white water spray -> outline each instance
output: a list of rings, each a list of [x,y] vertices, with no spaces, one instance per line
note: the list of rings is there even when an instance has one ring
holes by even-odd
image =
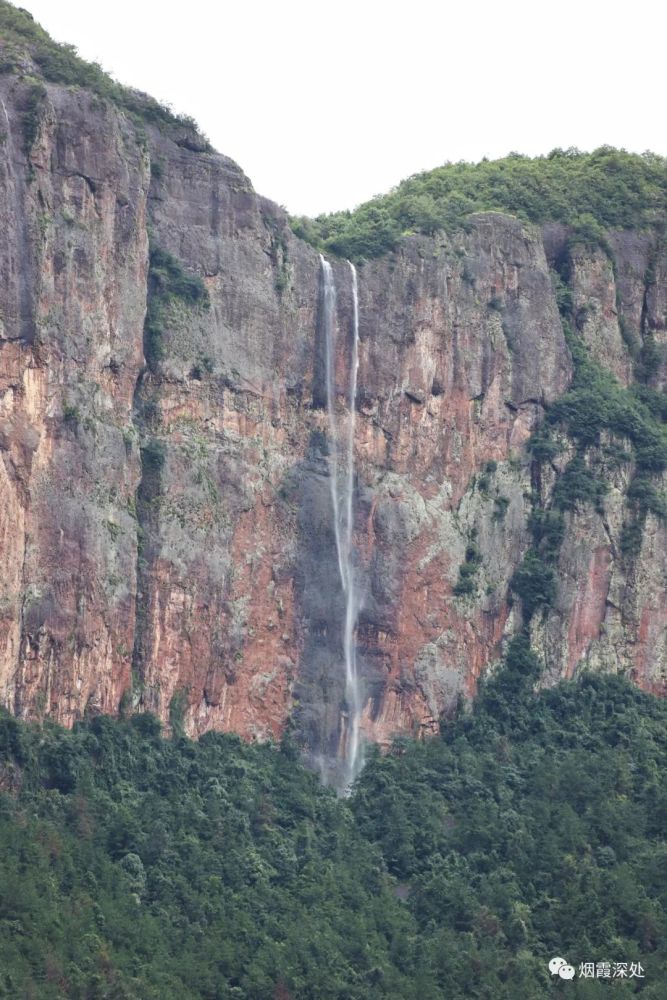
[[[7,125],[8,134],[11,138],[11,125],[6,106],[4,100],[0,97],[0,104],[2,107],[4,115]]]
[[[347,705],[347,719],[345,731],[345,788],[349,788],[359,772],[362,762],[360,736],[360,721],[362,705],[360,682],[357,669],[355,633],[360,605],[353,560],[354,439],[358,362],[359,317],[357,272],[353,264],[349,263],[352,282],[353,312],[353,339],[349,383],[347,432],[344,451],[344,473],[339,484],[339,435],[336,408],[334,371],[335,365],[335,336],[336,292],[333,272],[330,264],[320,255],[323,279],[323,319],[325,347],[327,408],[329,423],[329,478],[338,564],[345,605],[342,640],[345,670],[345,694]]]

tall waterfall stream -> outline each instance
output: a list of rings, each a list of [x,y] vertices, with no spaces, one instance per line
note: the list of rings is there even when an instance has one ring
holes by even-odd
[[[353,332],[348,384],[346,434],[342,434],[336,407],[335,365],[336,309],[336,285],[331,265],[320,255],[323,286],[323,323],[325,346],[326,392],[329,427],[329,477],[334,531],[339,572],[344,599],[344,617],[342,625],[342,645],[345,675],[346,720],[343,728],[344,740],[344,790],[349,788],[361,769],[363,759],[360,731],[362,696],[356,656],[356,628],[361,602],[357,584],[353,545],[354,443],[358,363],[359,322],[358,285],[356,268],[350,262],[353,308]]]

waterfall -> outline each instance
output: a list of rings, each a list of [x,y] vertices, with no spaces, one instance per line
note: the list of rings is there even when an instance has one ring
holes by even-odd
[[[354,440],[357,386],[359,321],[357,272],[353,264],[349,263],[352,285],[353,313],[353,332],[347,406],[347,431],[341,462],[339,456],[341,443],[336,410],[335,371],[335,341],[336,289],[331,265],[320,255],[323,283],[323,324],[325,345],[326,391],[329,426],[329,477],[334,531],[340,580],[345,603],[342,633],[342,643],[345,673],[345,696],[347,707],[347,717],[344,733],[344,790],[349,788],[359,772],[362,762],[360,736],[360,721],[362,706],[361,689],[357,666],[355,633],[360,606],[353,556]],[[338,474],[342,463],[343,475]]]

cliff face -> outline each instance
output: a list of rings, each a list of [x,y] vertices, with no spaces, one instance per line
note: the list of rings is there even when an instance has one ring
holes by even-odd
[[[207,150],[189,129],[141,129],[110,104],[85,93],[48,84],[33,113],[38,127],[25,139],[30,82],[3,75],[0,209],[4,240],[0,242],[0,550],[3,569],[0,602],[0,689],[2,702],[23,716],[49,715],[69,725],[86,712],[146,708],[195,734],[219,727],[253,737],[279,736],[293,711],[301,738],[314,755],[335,756],[344,724],[341,631],[343,606],[331,516],[318,255],[291,233],[282,210],[255,194],[236,164]],[[555,225],[540,231],[491,212],[473,217],[468,232],[449,237],[406,239],[392,256],[366,264],[360,271],[360,358],[355,443],[355,541],[364,587],[357,651],[366,690],[362,729],[372,741],[431,728],[501,655],[502,641],[521,626],[519,606],[510,599],[510,581],[531,541],[528,523],[535,472],[525,445],[549,404],[566,390],[573,372],[549,271],[563,253],[567,234]],[[569,512],[557,568],[557,601],[530,626],[550,681],[588,667],[630,673],[643,687],[663,692],[667,667],[667,537],[663,521],[648,513],[635,556],[620,555],[630,468],[610,468],[603,505]],[[658,384],[667,382],[667,258],[650,235],[628,232],[609,235],[615,266],[602,251],[578,248],[571,256],[568,280],[580,331],[594,357],[626,384],[633,375],[627,333],[656,343]],[[349,377],[352,315],[350,273],[343,262],[334,264],[338,295],[337,390],[343,408]],[[201,277],[206,294],[188,296],[177,288],[179,275]],[[474,560],[474,587],[455,595],[461,566]],[[554,465],[541,484],[548,496],[559,470]]]

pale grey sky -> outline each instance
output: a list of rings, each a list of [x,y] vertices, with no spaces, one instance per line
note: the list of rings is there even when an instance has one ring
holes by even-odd
[[[137,87],[195,117],[216,148],[235,159],[250,177],[256,189],[297,213],[309,214],[352,207],[415,172],[452,160],[502,156],[512,150],[535,155],[563,145],[590,149],[606,143],[637,151],[667,152],[664,124],[664,9],[656,0],[636,0],[632,3],[596,0],[509,0],[380,2],[376,0],[337,0],[326,5],[308,0],[180,0],[114,0],[108,4],[83,0],[19,0],[56,39],[76,45],[83,57],[97,60],[120,81]]]

